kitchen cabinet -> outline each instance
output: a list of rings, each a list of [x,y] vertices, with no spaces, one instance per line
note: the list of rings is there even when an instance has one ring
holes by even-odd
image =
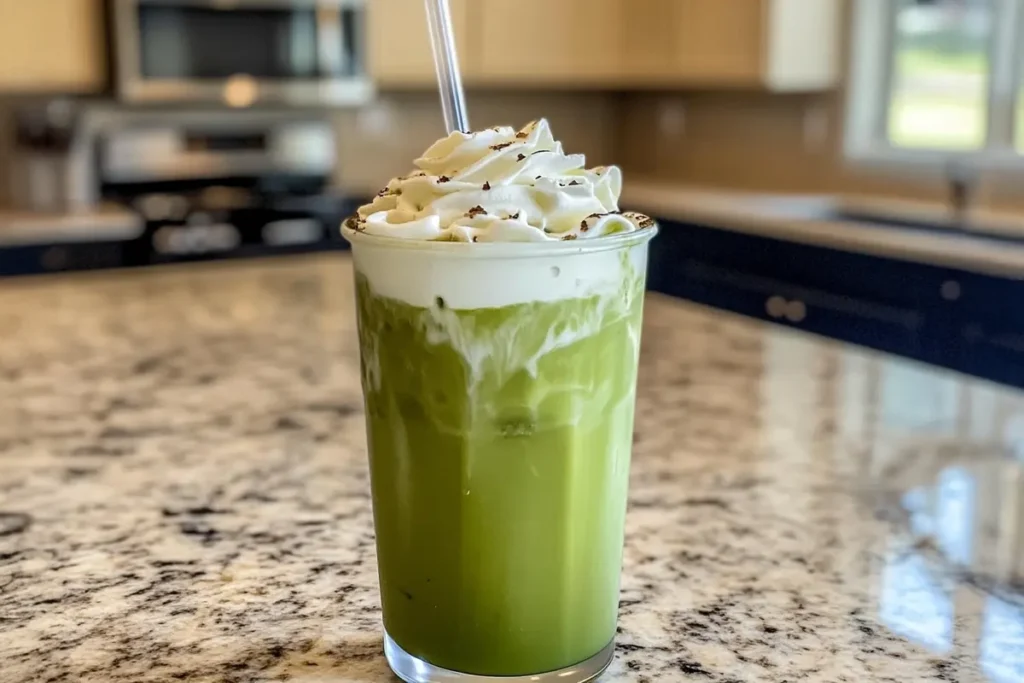
[[[99,91],[105,88],[106,68],[103,44],[103,14],[100,0],[0,0],[0,92],[29,93],[86,93]]]
[[[625,41],[621,78],[625,84],[640,87],[678,86],[762,88],[774,91],[812,91],[830,88],[836,84],[839,72],[839,53],[842,3],[838,0],[717,0],[649,0],[630,7],[623,18]]]
[[[475,79],[490,84],[584,86],[602,86],[616,83],[620,72],[623,32],[619,20],[625,0],[475,0],[475,10],[478,14],[478,51],[475,55]]]
[[[714,227],[660,220],[662,227],[657,249],[652,249],[649,279],[650,288],[714,307],[921,360],[939,362],[935,341],[948,338],[948,332],[936,334],[935,326],[948,331],[948,320],[940,311],[940,284],[948,277],[942,269],[747,234]]]
[[[380,88],[436,88],[436,80],[424,0],[370,0],[367,4],[368,20],[368,53],[370,74]],[[470,39],[474,32],[469,22],[470,4],[479,0],[451,0],[450,7],[455,35],[464,78],[467,78],[473,67],[473,60],[469,50]]]
[[[665,87],[756,88],[779,92],[824,90],[833,87],[838,81],[842,0],[832,0],[562,0],[476,0],[474,8],[479,50],[473,56],[477,70],[473,80],[489,84],[546,85],[624,89]]]
[[[474,40],[467,64],[473,65],[470,81],[490,85],[584,87],[619,89],[671,87],[734,88],[762,88],[774,91],[814,91],[834,86],[838,78],[841,0],[582,0],[475,0],[470,19]]]
[[[842,0],[524,0],[452,0],[452,14],[465,81],[472,85],[511,87],[566,87],[626,90],[637,88],[761,88],[773,91],[811,91],[832,88],[838,81]],[[435,85],[424,4],[421,0],[370,0],[370,70],[381,88],[427,88]]]
[[[760,0],[717,0],[713,2],[698,0],[650,0],[626,11],[623,22],[625,27],[621,77],[625,83],[642,86],[686,83],[714,85],[755,84],[759,77],[764,46],[764,3]]]
[[[782,279],[768,278],[689,258],[681,266],[680,273],[687,285],[687,297],[707,305],[730,310],[751,317],[766,318],[776,323],[807,330],[874,348],[884,347],[888,350],[909,357],[921,357],[925,317],[920,311],[908,306],[898,306],[847,295],[842,288],[809,287],[793,278]]]
[[[817,0],[809,3],[804,0],[762,0],[762,30],[763,44],[760,58],[759,83],[772,91],[811,91],[828,89],[838,84],[840,72],[840,53],[844,8],[843,0]],[[730,0],[737,3],[745,0]]]
[[[760,88],[776,91],[810,91],[831,88],[838,79],[841,0],[536,0],[452,0],[452,12],[464,77],[470,85],[510,87],[566,87],[626,90],[637,88]],[[369,0],[371,71],[380,87],[434,87],[435,81],[422,0]]]
[[[960,313],[957,317],[956,333],[963,371],[1018,386],[1024,386],[1024,312],[1019,304],[1024,293],[1024,282],[974,273],[969,273],[950,280],[947,288]]]
[[[825,247],[672,220],[659,220],[661,231],[651,255],[647,286],[653,290],[768,322],[894,354],[1017,387],[1024,387],[1024,309],[1017,304],[1024,296],[1024,280]]]

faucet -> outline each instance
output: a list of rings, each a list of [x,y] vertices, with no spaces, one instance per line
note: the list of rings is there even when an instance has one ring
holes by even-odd
[[[950,161],[946,168],[946,176],[948,191],[948,198],[953,226],[962,229],[967,229],[970,209],[977,189],[979,179],[977,170],[968,162],[961,160]]]

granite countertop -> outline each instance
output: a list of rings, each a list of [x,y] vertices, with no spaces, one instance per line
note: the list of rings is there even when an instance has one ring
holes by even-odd
[[[0,292],[0,673],[0,681],[392,681],[383,657],[349,265],[343,254],[311,258],[4,282]],[[619,682],[1024,681],[1024,603],[1003,584],[1024,575],[1023,478],[1008,454],[1024,434],[1024,403],[1016,393],[932,369],[651,295],[647,308],[616,663],[603,680]]]

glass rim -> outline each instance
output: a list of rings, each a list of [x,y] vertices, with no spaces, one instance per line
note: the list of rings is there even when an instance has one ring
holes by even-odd
[[[582,240],[560,240],[536,242],[474,242],[436,241],[407,239],[371,234],[354,230],[345,225],[341,226],[341,234],[352,247],[364,247],[401,251],[413,251],[454,258],[524,258],[550,256],[564,256],[616,250],[647,243],[659,233],[660,227],[656,222],[654,225],[630,232]]]

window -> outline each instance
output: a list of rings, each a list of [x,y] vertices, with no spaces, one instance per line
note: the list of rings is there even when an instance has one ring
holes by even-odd
[[[887,136],[890,144],[897,147],[930,149],[975,150],[983,147],[986,139],[990,64],[988,47],[991,42],[993,23],[993,0],[913,2],[894,2],[889,93],[886,116]]]
[[[855,0],[847,131],[847,152],[850,157],[867,161],[936,163],[961,161],[980,166],[1024,166],[1024,84],[1021,80],[1024,37],[1024,0]]]

